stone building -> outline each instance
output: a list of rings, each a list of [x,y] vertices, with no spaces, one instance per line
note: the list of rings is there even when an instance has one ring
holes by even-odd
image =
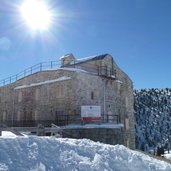
[[[0,87],[0,117],[1,123],[11,126],[35,126],[40,123],[48,127],[52,123],[61,126],[73,124],[81,126],[79,127],[65,127],[66,134],[74,136],[78,138],[88,138],[112,144],[117,144],[115,143],[123,144],[133,149],[135,145],[134,130],[133,101],[133,88],[132,81],[116,64],[111,55],[107,54],[80,59],[76,59],[71,53],[60,58],[61,62],[61,66],[57,68],[52,68],[52,61],[50,69],[43,69],[44,65],[40,63],[39,70],[35,72],[31,69],[28,75],[26,70],[23,75],[19,80],[17,75],[16,81],[12,82],[12,77],[9,78],[10,84],[4,85]],[[100,110],[100,117],[96,120],[83,120],[82,112],[81,110],[83,106],[88,107],[98,107]],[[85,124],[93,122],[100,126],[90,129],[85,129]]]

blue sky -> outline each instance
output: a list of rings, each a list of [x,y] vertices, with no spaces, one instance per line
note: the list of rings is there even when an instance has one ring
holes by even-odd
[[[22,2],[21,0],[0,0],[0,79],[5,78],[21,71],[33,65],[44,61],[59,60],[59,57],[68,53],[72,53],[78,58],[107,53],[111,54],[116,62],[130,77],[133,81],[135,88],[171,88],[171,74],[170,70],[171,60],[171,0],[70,0],[66,1],[60,0],[46,0],[56,17],[54,17],[54,23],[48,31],[45,31],[33,33],[22,21],[18,11],[18,8]]]

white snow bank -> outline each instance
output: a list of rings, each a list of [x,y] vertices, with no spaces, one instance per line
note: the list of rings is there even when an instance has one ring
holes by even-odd
[[[45,82],[33,83],[28,85],[24,85],[20,86],[14,88],[15,90],[25,88],[36,86],[47,84],[48,84],[56,82],[70,80],[71,78],[72,77],[68,77],[64,76],[53,80],[43,81]]]
[[[171,166],[167,163],[154,159],[142,153],[133,151],[121,145],[117,145],[115,146],[98,143],[96,143],[90,140],[82,139],[84,140],[66,139],[62,139],[34,137],[18,137],[16,138],[0,138],[0,170],[7,171],[55,171],[85,171],[89,170],[98,171],[171,171]]]
[[[14,138],[18,136],[13,133],[9,131],[2,131],[2,133],[1,137],[6,138]]]
[[[170,160],[171,160],[171,153],[169,153],[165,151],[164,157]]]

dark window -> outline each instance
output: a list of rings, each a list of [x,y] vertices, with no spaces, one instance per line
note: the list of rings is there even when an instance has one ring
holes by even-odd
[[[64,111],[56,111],[56,116],[55,114],[56,119],[55,117],[56,123],[59,127],[60,126],[67,125],[68,123],[68,115],[66,115],[65,116]]]
[[[93,101],[94,97],[94,92],[91,92],[91,98]]]

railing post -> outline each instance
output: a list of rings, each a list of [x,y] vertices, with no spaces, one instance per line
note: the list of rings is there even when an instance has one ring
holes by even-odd
[[[42,63],[40,63],[40,71],[42,71]]]
[[[16,82],[18,78],[18,75],[16,75]]]
[[[32,66],[30,69],[30,73],[32,74]]]

